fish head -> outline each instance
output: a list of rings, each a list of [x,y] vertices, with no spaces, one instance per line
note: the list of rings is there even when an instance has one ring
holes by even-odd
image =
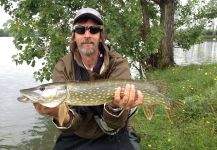
[[[33,102],[45,103],[56,102],[63,102],[67,95],[67,88],[66,84],[62,83],[50,83],[46,84],[43,84],[39,86],[31,88],[25,89],[21,89],[20,92],[23,96],[24,97],[30,101]]]

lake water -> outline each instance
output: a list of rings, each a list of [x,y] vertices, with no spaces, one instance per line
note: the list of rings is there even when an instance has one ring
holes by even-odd
[[[16,100],[19,95],[19,89],[24,88],[31,87],[40,84],[36,82],[33,78],[33,72],[36,70],[24,64],[25,65],[20,66],[16,66],[14,62],[11,61],[11,56],[17,52],[12,42],[12,38],[0,37],[0,48],[1,52],[0,59],[0,103],[1,101],[0,110],[0,150],[15,149],[24,150],[28,149],[43,150],[53,149],[52,148],[59,133],[58,131],[51,122],[49,118],[39,115],[33,108],[32,104],[25,104],[21,103]],[[180,48],[175,49],[174,54],[176,63],[180,65],[207,63],[217,62],[217,42],[206,42],[202,44],[196,45],[188,52],[183,52]]]
[[[19,95],[19,89],[24,88],[31,87],[39,84],[33,78],[33,73],[35,69],[30,67],[25,64],[21,66],[16,66],[14,62],[11,61],[11,56],[17,52],[12,42],[13,38],[6,38],[0,37],[0,48],[1,52],[0,57],[0,103],[1,101],[0,108],[0,149],[26,149],[52,149],[55,140],[57,135],[57,129],[53,127],[52,123],[50,122],[49,118],[39,115],[34,109],[32,104],[25,104],[21,103],[16,100]],[[55,130],[51,133],[50,130]]]
[[[180,48],[175,48],[174,51],[174,57],[176,64],[181,65],[198,64],[205,64],[216,63],[217,61],[217,41],[206,41],[206,42],[192,46],[190,50],[188,51],[184,51]]]

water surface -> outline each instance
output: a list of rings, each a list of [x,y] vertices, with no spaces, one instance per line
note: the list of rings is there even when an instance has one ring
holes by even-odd
[[[217,41],[206,41],[200,44],[197,44],[191,47],[192,48],[188,51],[184,51],[180,48],[175,48],[174,51],[174,57],[176,64],[181,65],[198,64],[204,64],[217,63]]]
[[[56,130],[51,123],[49,119],[38,114],[34,109],[32,104],[25,104],[21,103],[16,100],[19,95],[19,89],[31,87],[39,84],[33,78],[33,73],[35,69],[30,67],[25,64],[21,66],[16,66],[14,62],[11,61],[11,56],[16,53],[16,50],[12,43],[13,38],[7,38],[3,37],[5,38],[0,38],[0,48],[1,52],[0,59],[0,99],[1,103],[0,108],[0,149],[37,149],[41,146],[45,144],[48,149],[51,149],[55,140],[56,136],[55,132],[50,132],[50,130]]]

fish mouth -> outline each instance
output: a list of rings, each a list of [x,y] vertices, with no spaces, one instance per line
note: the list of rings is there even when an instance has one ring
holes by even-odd
[[[23,89],[21,90],[20,91],[20,92],[22,95],[20,99],[21,100],[30,101],[35,102],[40,101],[40,94],[37,93],[32,91],[32,90]]]
[[[31,101],[28,97],[24,96],[20,96],[22,97],[18,97],[17,100],[21,102],[26,103],[31,102]]]
[[[39,94],[33,93],[35,94],[31,93],[29,93],[25,94],[27,93],[22,93],[22,96],[26,97],[30,99],[34,99],[38,97],[37,95]]]
[[[44,106],[46,107],[53,108],[59,105],[60,103],[61,105],[61,101],[57,101],[49,102],[45,103],[47,102],[40,102],[39,100],[37,101],[33,101],[27,97],[25,96],[20,96],[22,97],[18,97],[17,99],[19,102],[28,103],[35,103],[33,102],[38,103],[39,103]]]
[[[23,95],[17,98],[17,100],[21,102],[27,103],[30,102],[30,103],[33,102],[31,103],[38,102],[40,103],[40,99],[34,96],[28,95]]]

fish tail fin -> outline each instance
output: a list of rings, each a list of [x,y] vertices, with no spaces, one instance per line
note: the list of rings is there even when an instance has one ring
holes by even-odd
[[[144,114],[148,120],[151,120],[153,116],[155,108],[155,105],[143,105],[143,110]]]
[[[59,125],[62,126],[65,119],[69,110],[69,107],[65,104],[67,103],[62,103],[59,105],[58,116],[59,120],[57,121],[59,121]]]

